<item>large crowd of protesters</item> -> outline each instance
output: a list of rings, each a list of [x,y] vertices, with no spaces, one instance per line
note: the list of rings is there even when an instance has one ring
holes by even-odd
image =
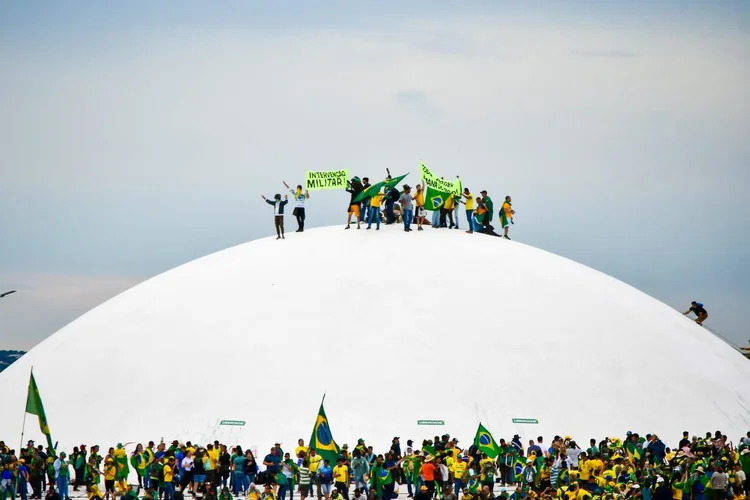
[[[750,488],[750,431],[735,444],[719,431],[691,437],[686,431],[676,448],[668,448],[657,435],[628,433],[622,438],[591,439],[585,446],[568,437],[555,436],[548,444],[540,437],[523,442],[517,434],[509,441],[501,439],[491,451],[478,443],[462,448],[458,440],[445,435],[416,444],[409,440],[404,447],[396,436],[389,450],[377,451],[360,439],[352,450],[345,443],[337,456],[324,458],[300,439],[295,450],[284,451],[278,443],[260,460],[240,446],[228,447],[218,441],[202,444],[183,442],[138,444],[129,454],[121,443],[103,453],[98,446],[79,445],[68,454],[31,443],[17,453],[0,440],[0,500],[30,499],[67,500],[73,491],[92,500],[113,499],[181,500],[186,496],[208,500],[243,498],[251,500],[293,500],[296,493],[301,500],[392,500],[400,494],[419,500],[563,499],[567,500],[745,500]]]

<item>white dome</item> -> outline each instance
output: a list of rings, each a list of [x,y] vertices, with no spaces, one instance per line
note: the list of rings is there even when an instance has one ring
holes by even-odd
[[[0,375],[0,426],[6,439],[20,434],[30,366],[34,368],[54,440],[67,450],[80,443],[102,445],[164,439],[235,442],[264,452],[275,440],[292,450],[298,438],[309,439],[322,395],[327,390],[326,409],[335,441],[353,445],[360,436],[382,451],[394,436],[417,441],[447,432],[468,446],[480,420],[498,438],[570,435],[584,444],[590,437],[624,436],[625,431],[652,432],[674,445],[684,429],[698,433],[720,429],[732,437],[750,428],[750,363],[728,345],[666,305],[613,278],[566,259],[516,242],[447,230],[405,233],[395,226],[371,231],[334,227],[289,234],[286,240],[262,239],[204,257],[149,280],[100,305],[45,340]],[[40,438],[35,418],[27,422],[27,437]],[[513,418],[537,419],[539,424],[514,424]],[[418,420],[443,420],[440,426],[417,425]],[[223,420],[246,421],[246,426],[218,425]]]

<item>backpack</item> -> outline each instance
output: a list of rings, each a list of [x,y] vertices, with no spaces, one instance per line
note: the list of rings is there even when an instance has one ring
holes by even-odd
[[[696,307],[698,308],[702,308],[705,306],[701,303],[696,301]]]

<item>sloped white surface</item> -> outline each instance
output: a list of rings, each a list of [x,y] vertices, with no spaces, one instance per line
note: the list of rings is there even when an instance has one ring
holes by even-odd
[[[174,438],[203,442],[216,438],[264,451],[277,440],[292,451],[299,437],[308,440],[322,394],[327,391],[326,408],[336,442],[354,444],[360,436],[382,451],[394,435],[417,441],[448,431],[468,446],[480,419],[498,438],[572,435],[581,442],[610,435],[623,436],[627,430],[656,433],[673,445],[685,429],[698,433],[720,429],[733,437],[750,429],[750,363],[731,348],[669,307],[618,280],[566,259],[516,242],[446,230],[406,233],[392,226],[378,232],[334,227],[289,234],[283,242],[269,237],[204,257],[156,277],[102,304],[45,340],[0,375],[0,428],[6,441],[19,435],[30,365],[34,368],[54,437],[64,450],[81,443],[102,445]],[[30,416],[26,436],[40,439],[35,419]],[[444,420],[445,426],[417,426],[418,419]],[[217,425],[221,419],[245,420],[245,427]],[[540,424],[513,425],[512,418],[536,418]]]

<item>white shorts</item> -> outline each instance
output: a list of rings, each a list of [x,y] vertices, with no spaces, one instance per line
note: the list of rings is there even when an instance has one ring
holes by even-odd
[[[424,217],[425,215],[425,211],[424,207],[420,207],[417,207],[417,211],[416,215],[419,217]]]

